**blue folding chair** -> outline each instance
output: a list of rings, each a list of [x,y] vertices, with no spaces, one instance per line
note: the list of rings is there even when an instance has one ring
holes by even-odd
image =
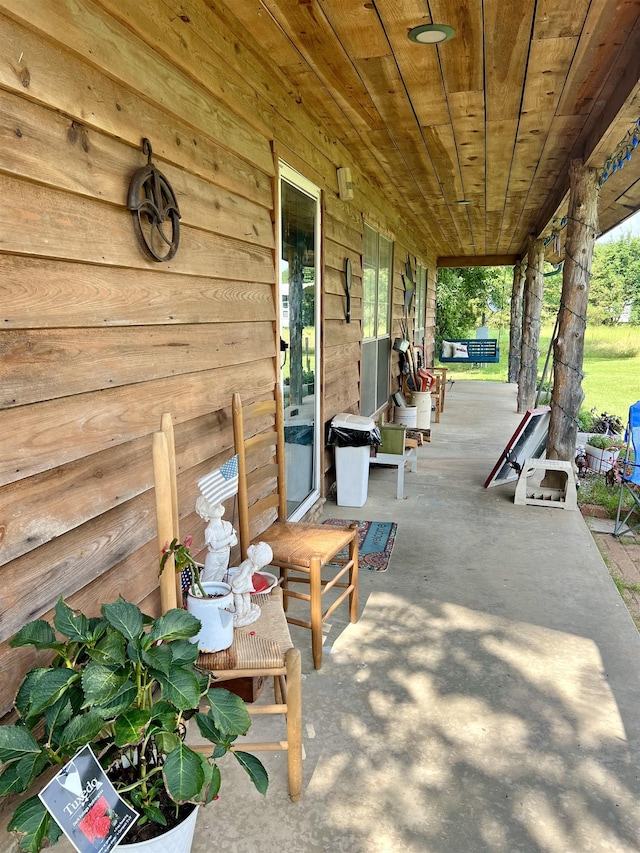
[[[627,442],[624,460],[619,467],[619,476],[621,486],[614,535],[618,536],[624,533],[633,532],[640,527],[640,400],[630,407],[628,424],[625,438]],[[625,495],[629,495],[633,501],[629,510],[623,510],[623,502]],[[633,524],[629,524],[629,519],[635,511],[637,518]],[[620,517],[625,512],[624,519]]]

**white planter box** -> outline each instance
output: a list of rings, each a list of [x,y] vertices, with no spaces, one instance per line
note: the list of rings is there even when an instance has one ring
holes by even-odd
[[[585,449],[589,468],[598,473],[603,473],[612,469],[613,465],[619,454],[619,449],[602,449],[586,444]]]

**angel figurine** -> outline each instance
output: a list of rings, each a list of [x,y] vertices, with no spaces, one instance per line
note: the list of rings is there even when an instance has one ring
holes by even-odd
[[[221,520],[225,510],[222,504],[212,505],[203,495],[197,498],[195,509],[199,516],[208,523],[205,532],[205,540],[208,550],[205,560],[202,581],[222,581],[228,568],[231,547],[238,543],[236,532],[230,522]]]
[[[235,608],[234,623],[235,627],[247,626],[257,620],[261,614],[261,609],[257,604],[251,601],[251,594],[254,589],[253,582],[253,573],[271,563],[273,555],[271,547],[267,543],[262,542],[249,546],[247,550],[247,559],[242,562],[233,576],[231,582]]]

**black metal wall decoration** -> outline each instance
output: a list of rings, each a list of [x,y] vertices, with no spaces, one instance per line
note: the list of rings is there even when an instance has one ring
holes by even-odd
[[[346,311],[345,318],[347,323],[351,323],[351,294],[352,272],[351,262],[348,256],[345,260],[345,280],[346,302]]]
[[[127,207],[133,214],[134,229],[144,252],[150,259],[161,262],[166,262],[173,258],[178,250],[180,231],[180,213],[175,195],[167,179],[151,162],[152,148],[149,140],[145,137],[142,142],[142,152],[148,156],[147,165],[137,169],[132,178],[129,186]]]

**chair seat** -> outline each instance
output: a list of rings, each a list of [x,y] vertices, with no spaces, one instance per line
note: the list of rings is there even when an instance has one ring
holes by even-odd
[[[197,663],[201,668],[215,671],[220,670],[252,670],[257,669],[266,670],[284,667],[286,652],[293,647],[283,608],[281,589],[277,588],[270,594],[256,595],[252,598],[261,608],[260,618],[246,627],[235,627],[232,647],[216,653],[200,653]]]
[[[322,565],[334,559],[336,554],[347,547],[357,533],[357,529],[343,528],[333,528],[327,525],[319,525],[300,522],[274,522],[270,527],[259,535],[255,541],[267,542],[273,550],[273,562],[277,565],[281,563],[309,567],[312,557],[319,557]]]

